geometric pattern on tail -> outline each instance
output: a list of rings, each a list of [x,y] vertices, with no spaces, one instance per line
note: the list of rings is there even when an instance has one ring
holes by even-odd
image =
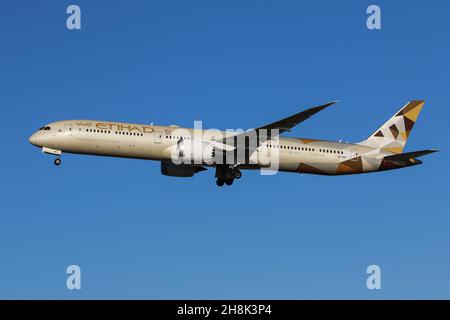
[[[424,104],[425,100],[414,100],[407,103],[404,107],[377,130],[366,140],[360,144],[371,146],[386,152],[397,154],[402,153],[412,129]]]

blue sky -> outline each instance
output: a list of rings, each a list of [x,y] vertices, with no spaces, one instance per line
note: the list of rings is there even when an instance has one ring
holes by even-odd
[[[76,1],[82,12],[82,31],[70,31],[65,28],[67,1],[3,1],[0,5],[0,99],[2,126],[0,249],[0,298],[142,298],[159,299],[182,298],[262,298],[266,299],[335,298],[450,298],[450,233],[448,150],[450,25],[449,4],[440,1],[88,1]],[[55,168],[50,157],[28,143],[27,137],[43,124],[58,120],[80,118],[192,126],[194,120],[203,120],[204,126],[222,129],[255,127],[336,98],[340,103],[300,125],[289,135],[360,142],[412,98],[427,101],[405,150],[439,148],[441,152],[425,157],[423,166],[375,174],[335,177],[288,174],[261,177],[257,172],[248,172],[231,187],[216,188],[212,169],[188,180],[161,176],[158,162],[66,155],[60,168]],[[67,291],[65,268],[72,263],[82,267],[82,291]],[[382,10],[382,30],[372,32],[366,28],[366,7],[375,2]],[[372,263],[382,267],[382,290],[367,290],[365,269]]]

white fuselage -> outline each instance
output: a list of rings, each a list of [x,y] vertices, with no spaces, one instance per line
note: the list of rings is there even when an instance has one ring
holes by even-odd
[[[160,126],[89,120],[68,120],[51,123],[36,132],[29,139],[31,143],[53,153],[52,149],[63,153],[73,153],[90,155],[120,157],[142,159],[166,161],[171,160],[172,154],[177,143],[181,139],[189,140],[218,141],[231,133],[222,131],[198,130],[182,128],[175,126]],[[257,154],[278,151],[279,171],[288,171],[325,174],[337,174],[336,169],[339,164],[364,154],[369,156],[374,149],[370,147],[354,144],[308,139],[280,137],[276,142],[268,140],[262,143],[256,151],[249,155],[253,168],[268,167],[267,162],[263,162]],[[298,168],[301,163],[314,164],[314,167],[320,168],[320,172],[310,172],[306,169]],[[377,170],[379,162],[374,153],[373,170],[364,170],[365,172]]]

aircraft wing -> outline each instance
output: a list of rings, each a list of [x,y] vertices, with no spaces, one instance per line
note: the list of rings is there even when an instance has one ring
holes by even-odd
[[[326,104],[308,109],[293,115],[283,119],[266,125],[255,129],[256,131],[263,129],[269,130],[274,129],[278,129],[280,134],[286,131],[291,131],[290,129],[301,123],[320,111],[338,102],[337,101],[333,101]]]
[[[333,101],[326,104],[308,109],[288,117],[280,120],[260,127],[252,130],[251,132],[241,133],[235,136],[236,137],[240,135],[248,135],[253,133],[252,131],[256,132],[259,139],[260,134],[259,134],[261,130],[267,130],[267,135],[270,135],[270,130],[278,130],[278,134],[288,131],[290,132],[292,128],[309,118],[320,111],[338,102],[337,101]],[[260,139],[259,142],[264,142],[264,139]],[[229,142],[230,138],[223,140]]]

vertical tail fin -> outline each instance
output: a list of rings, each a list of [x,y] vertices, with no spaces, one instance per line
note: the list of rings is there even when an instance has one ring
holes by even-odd
[[[396,154],[402,153],[412,129],[425,102],[424,100],[414,100],[409,102],[397,113],[377,130],[367,139],[361,142],[360,144],[367,145],[378,149]]]

